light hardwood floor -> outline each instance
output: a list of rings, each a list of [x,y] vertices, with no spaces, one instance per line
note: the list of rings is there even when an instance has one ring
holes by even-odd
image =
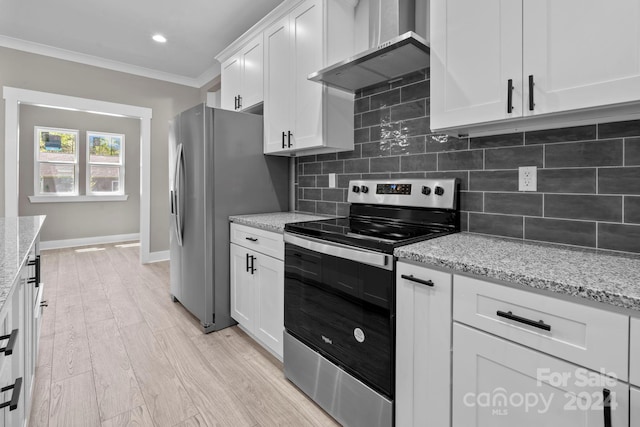
[[[44,298],[49,303],[44,312],[30,423],[31,427],[50,426],[71,427],[168,426],[334,426],[339,425],[283,377],[281,363],[235,326],[204,336],[196,320],[179,304],[171,302],[169,292],[169,263],[165,262],[142,266],[138,260],[138,246],[120,247],[112,244],[95,247],[100,250],[79,252],[73,249],[42,251],[42,274],[44,285]]]

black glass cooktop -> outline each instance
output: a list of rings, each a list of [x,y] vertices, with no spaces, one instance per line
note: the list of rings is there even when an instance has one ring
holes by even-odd
[[[400,246],[455,232],[451,228],[441,227],[434,225],[415,224],[384,219],[375,219],[355,217],[344,217],[324,220],[285,224],[285,231],[300,235],[388,253],[392,253],[394,248]]]

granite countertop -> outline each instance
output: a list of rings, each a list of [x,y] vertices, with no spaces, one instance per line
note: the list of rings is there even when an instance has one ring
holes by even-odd
[[[290,223],[327,219],[333,217],[297,212],[276,212],[274,213],[240,215],[230,216],[229,220],[234,223],[241,224],[275,232],[283,233],[285,224]]]
[[[616,306],[640,311],[640,257],[636,256],[547,244],[537,243],[478,235],[463,232],[425,241],[395,249],[394,254],[398,258],[411,260],[458,271],[505,281],[520,285],[583,298]]]
[[[5,218],[0,218],[0,250],[1,258],[0,287],[0,311],[4,306],[4,304],[12,289],[21,268],[27,260],[29,251],[41,229],[45,216],[32,216]]]

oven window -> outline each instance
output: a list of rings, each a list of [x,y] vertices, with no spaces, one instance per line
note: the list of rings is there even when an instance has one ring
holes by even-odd
[[[375,389],[393,398],[393,356],[394,336],[393,332],[394,272],[311,251],[289,244],[285,244],[285,328],[295,337]]]

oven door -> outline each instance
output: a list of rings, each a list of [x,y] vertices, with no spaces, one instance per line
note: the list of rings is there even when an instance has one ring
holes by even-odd
[[[324,242],[285,234],[285,303],[284,323],[287,332],[378,392],[393,398],[395,277],[392,256]]]

